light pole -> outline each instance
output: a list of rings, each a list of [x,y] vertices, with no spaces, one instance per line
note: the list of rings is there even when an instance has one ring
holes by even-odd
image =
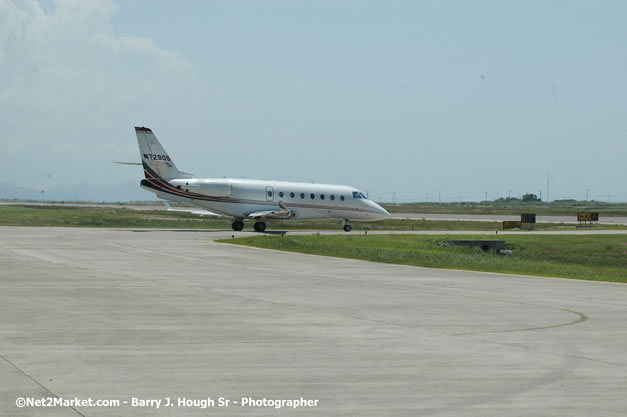
[[[547,170],[547,203],[550,203],[550,170]]]

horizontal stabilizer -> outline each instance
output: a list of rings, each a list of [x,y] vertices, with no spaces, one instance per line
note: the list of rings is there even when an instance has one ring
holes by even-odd
[[[114,163],[124,165],[133,165],[142,166],[143,164],[139,162],[127,162],[113,161]]]

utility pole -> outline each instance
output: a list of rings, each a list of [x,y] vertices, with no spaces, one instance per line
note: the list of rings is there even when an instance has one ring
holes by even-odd
[[[441,194],[439,190],[438,193],[438,203],[441,203]]]
[[[548,170],[547,173],[547,203],[550,203],[550,170]]]
[[[589,201],[588,194],[589,196],[589,191],[591,190],[587,189],[586,190],[586,201]]]
[[[485,192],[485,197],[484,201],[486,201],[487,203],[488,199],[488,192]]]

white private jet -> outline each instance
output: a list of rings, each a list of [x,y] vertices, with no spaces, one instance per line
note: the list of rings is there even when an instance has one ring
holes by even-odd
[[[346,232],[351,231],[350,220],[367,221],[386,219],[390,217],[388,212],[358,190],[347,186],[275,181],[235,179],[194,178],[192,174],[178,170],[174,163],[150,129],[145,127],[135,128],[145,175],[140,184],[142,188],[155,193],[161,199],[190,204],[218,214],[233,217],[232,229],[236,231],[243,230],[245,219],[255,220],[254,231],[264,232],[266,228],[266,220],[296,220],[334,218],[342,220],[343,228]]]

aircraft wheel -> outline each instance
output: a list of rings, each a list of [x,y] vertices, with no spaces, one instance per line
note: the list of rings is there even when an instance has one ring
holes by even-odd
[[[266,228],[266,223],[264,222],[256,222],[254,225],[254,230],[257,232],[264,232]]]
[[[244,226],[244,224],[242,221],[238,220],[232,222],[232,229],[235,231],[239,231],[243,230]]]
[[[352,228],[349,224],[345,224],[343,228],[345,232],[349,232],[353,229]]]

